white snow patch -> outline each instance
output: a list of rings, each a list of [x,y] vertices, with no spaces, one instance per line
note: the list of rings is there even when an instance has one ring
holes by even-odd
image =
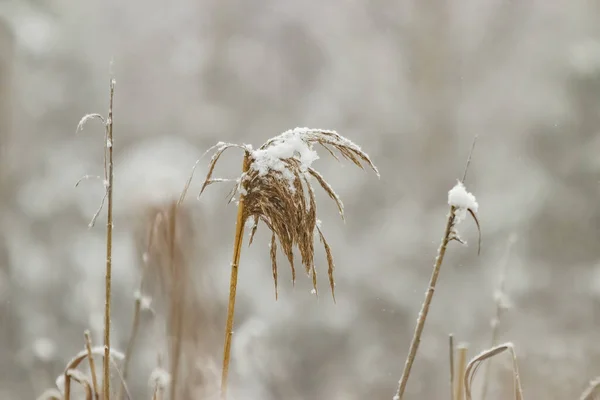
[[[456,185],[448,192],[448,204],[456,208],[456,223],[459,223],[465,219],[467,210],[471,210],[473,213],[477,213],[478,209],[478,204],[476,199],[474,195],[466,190],[465,186],[462,182],[458,181]]]
[[[281,173],[283,177],[290,183],[290,187],[293,192],[294,174],[290,171],[282,160],[292,158],[294,158],[300,162],[300,167],[301,171],[306,171],[319,157],[312,145],[306,139],[306,134],[315,131],[308,128],[297,128],[287,131],[276,137],[271,140],[269,145],[262,149],[252,151],[252,157],[253,159],[252,168],[258,172],[260,176],[264,176],[270,171],[276,171]]]

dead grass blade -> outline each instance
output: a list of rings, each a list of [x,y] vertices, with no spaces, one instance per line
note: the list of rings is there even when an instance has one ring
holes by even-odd
[[[472,400],[472,387],[475,376],[478,370],[483,363],[485,361],[502,353],[507,351],[511,354],[512,360],[513,378],[514,392],[515,400],[523,400],[523,396],[516,354],[512,343],[505,343],[487,350],[481,353],[472,359],[467,366],[464,381],[466,400]]]
[[[87,357],[89,364],[93,390],[94,396],[97,400],[99,397],[99,390],[97,382],[96,368],[92,352],[92,344],[91,335],[88,329],[84,333],[84,334]]]

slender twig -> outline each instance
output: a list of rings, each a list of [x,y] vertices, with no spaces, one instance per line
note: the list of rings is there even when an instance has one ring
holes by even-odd
[[[475,137],[473,139],[472,145],[469,153],[464,172],[462,182],[465,183],[465,182],[469,168],[472,158],[472,157],[475,147],[478,137],[478,135],[475,135]]]
[[[92,352],[92,342],[90,333],[89,329],[84,332],[86,350],[87,352],[87,356],[90,367],[90,375],[91,373],[93,391],[95,399],[98,400],[99,395],[96,370]]]
[[[404,369],[402,374],[396,394],[394,399],[401,400],[403,397],[414,360],[420,343],[421,337],[434,293],[436,285],[448,244],[452,238],[451,234],[454,225],[455,217],[455,207],[451,206],[448,216],[444,233],[435,261],[426,296],[421,308],[412,340],[410,346]]]
[[[453,334],[449,334],[449,346],[450,378],[450,396],[451,400],[455,400],[454,395],[454,389],[453,391],[454,385],[454,339]]]
[[[105,353],[103,361],[103,391],[105,400],[110,400],[110,328],[111,306],[111,284],[112,262],[112,244],[113,222],[113,155],[113,104],[115,84],[115,80],[111,78],[110,85],[110,93],[108,115],[106,127],[106,135],[105,152],[108,153],[106,169],[107,171],[107,185],[106,189],[107,197],[107,218],[106,241],[106,260],[105,283],[105,304],[104,327],[104,351]]]
[[[107,119],[98,114],[88,114],[81,119],[76,130],[82,130],[86,122],[93,119],[99,119],[103,124],[105,128],[105,132],[103,149],[104,159],[104,178],[103,182],[105,191],[100,204],[89,225],[90,227],[94,226],[96,219],[100,213],[106,201],[107,203],[106,255],[105,282],[104,332],[104,349],[102,385],[103,389],[103,396],[105,400],[110,400],[110,327],[111,305],[111,285],[112,263],[112,244],[113,222],[113,180],[114,176],[113,169],[113,104],[114,98],[115,80],[111,78],[110,83],[110,88],[108,112]],[[87,179],[87,175],[81,179]]]
[[[457,212],[462,211],[468,211],[475,221],[477,225],[479,233],[479,240],[478,255],[480,251],[481,241],[481,234],[479,222],[476,215],[476,210],[458,208],[454,205],[450,205],[450,210],[447,216],[447,220],[445,230],[437,253],[429,283],[428,289],[418,317],[417,322],[401,378],[395,395],[393,400],[402,400],[420,342],[425,323],[430,307],[441,268],[448,244],[452,239],[464,243],[459,237],[455,229],[455,224],[461,220],[457,218]],[[477,138],[477,135],[474,139],[467,161],[461,184],[464,184],[471,161],[473,152]]]
[[[236,295],[238,270],[243,240],[245,220],[244,219],[244,195],[240,194],[236,224],[234,245],[231,269],[230,290],[227,317],[223,361],[223,365],[221,387],[221,399],[226,399],[231,345]],[[247,152],[243,159],[242,173],[248,172],[250,164],[250,160]]]

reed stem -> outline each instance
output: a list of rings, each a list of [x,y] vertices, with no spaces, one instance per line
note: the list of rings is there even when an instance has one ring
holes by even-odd
[[[452,206],[449,212],[444,234],[434,265],[427,292],[419,314],[415,331],[410,346],[409,352],[406,360],[405,365],[394,400],[402,400],[404,395],[408,380],[421,339],[422,334],[435,290],[435,288],[448,244],[452,238],[451,234],[455,219],[455,207]]]
[[[231,268],[230,289],[224,347],[223,364],[221,386],[221,399],[224,400],[226,399],[229,368],[231,343],[233,331],[233,327],[238,271],[242,245],[245,221],[244,220],[244,195],[240,194],[236,224],[234,246]],[[250,164],[249,154],[246,153],[243,160],[242,173],[248,172]]]
[[[105,288],[104,339],[103,379],[103,392],[105,400],[110,400],[110,328],[111,306],[111,285],[112,263],[112,244],[113,222],[113,123],[113,102],[114,96],[115,80],[111,78],[110,87],[110,92],[108,116],[106,123],[106,139],[105,150],[108,156],[106,163],[106,185],[107,207],[106,253]]]

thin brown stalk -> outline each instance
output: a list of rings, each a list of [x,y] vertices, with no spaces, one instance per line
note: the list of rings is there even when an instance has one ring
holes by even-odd
[[[86,396],[86,400],[93,400],[93,395],[92,388],[89,381],[85,375],[78,370],[70,369],[65,372],[65,398],[66,400],[70,399],[70,394],[71,380],[76,382],[83,386]]]
[[[455,218],[455,207],[451,206],[448,216],[444,233],[435,261],[427,292],[418,318],[415,330],[410,346],[404,369],[394,399],[400,400],[403,398],[408,380],[421,339],[422,334],[431,303],[435,290],[436,285],[448,244],[452,238],[452,234]]]
[[[106,242],[106,260],[105,283],[105,304],[104,327],[104,348],[103,371],[103,393],[106,400],[110,400],[110,328],[111,306],[111,285],[112,263],[112,242],[113,220],[113,180],[114,176],[113,171],[113,105],[115,80],[111,78],[110,85],[110,91],[108,115],[106,127],[107,137],[105,147],[108,156],[106,170],[107,168],[107,184],[106,188],[107,198],[107,219]]]
[[[460,222],[463,216],[457,217],[457,212],[465,215],[467,211],[473,218],[477,226],[479,234],[478,247],[478,254],[480,253],[481,245],[481,234],[480,225],[476,214],[477,210],[477,204],[474,197],[469,193],[465,193],[464,197],[471,197],[474,204],[466,206],[462,205],[455,206],[450,197],[451,191],[449,197],[450,210],[447,216],[447,220],[445,230],[437,253],[425,298],[418,316],[417,323],[409,349],[403,372],[395,395],[393,400],[402,400],[406,389],[406,387],[421,339],[426,320],[435,290],[441,267],[449,241],[455,240],[461,243],[465,243],[458,235],[454,225]],[[464,183],[471,160],[477,137],[475,137],[470,151],[462,181],[452,189],[462,188],[464,191]],[[464,203],[464,199],[460,199],[460,203]],[[472,205],[476,208],[471,209]],[[465,210],[461,207],[467,207]]]
[[[451,400],[455,400],[453,386],[454,388],[454,339],[452,334],[450,334],[449,337],[449,358],[450,366],[449,364],[450,370],[450,394]]]
[[[80,121],[76,130],[82,130],[86,122],[93,119],[98,119],[103,123],[105,130],[104,143],[103,147],[104,151],[104,180],[103,182],[105,191],[100,204],[89,224],[91,228],[94,224],[106,201],[107,205],[106,253],[105,284],[104,330],[104,345],[103,376],[102,383],[104,398],[109,400],[110,396],[110,328],[111,303],[112,247],[113,217],[113,180],[114,176],[113,169],[113,105],[114,99],[115,79],[110,79],[110,88],[108,112],[107,119],[99,114],[89,114],[84,116]],[[83,180],[90,176],[85,176]],[[82,181],[77,182],[76,186]]]
[[[84,333],[86,350],[87,352],[87,356],[90,367],[90,372],[92,380],[92,384],[94,396],[96,400],[99,398],[99,394],[98,387],[96,369],[95,364],[92,352],[92,343],[91,336],[89,330],[86,330]]]
[[[237,285],[237,278],[243,240],[245,220],[244,219],[244,195],[240,195],[238,206],[233,254],[231,267],[230,290],[227,317],[224,348],[223,363],[221,386],[221,398],[224,400],[226,399],[229,368],[231,343],[233,331],[233,326]],[[250,166],[250,160],[247,153],[245,153],[242,169],[242,173],[246,173]]]
[[[466,369],[464,377],[464,381],[466,400],[472,400],[472,394],[471,396],[473,382],[477,371],[483,362],[496,356],[506,351],[510,352],[512,360],[513,376],[513,387],[515,400],[523,400],[523,396],[517,359],[513,344],[511,343],[505,343],[486,350],[475,357],[470,361]]]
[[[580,397],[580,400],[596,400],[600,398],[600,376],[589,382],[589,384],[587,388],[586,388]]]
[[[457,347],[458,359],[455,390],[454,396],[455,400],[463,400],[465,391],[464,380],[467,362],[468,345],[462,344]]]
[[[91,356],[105,356],[103,345],[97,347],[92,347],[89,352],[87,348],[81,351],[73,358],[68,363],[63,373],[65,384],[65,391],[64,400],[70,400],[70,381],[72,373],[68,371],[77,371],[78,366],[87,358]],[[119,378],[125,386],[124,390],[128,400],[131,400],[131,396],[126,384],[124,383],[122,374],[115,360],[115,359],[122,360],[123,355],[111,348],[111,352],[109,357],[109,361]]]

